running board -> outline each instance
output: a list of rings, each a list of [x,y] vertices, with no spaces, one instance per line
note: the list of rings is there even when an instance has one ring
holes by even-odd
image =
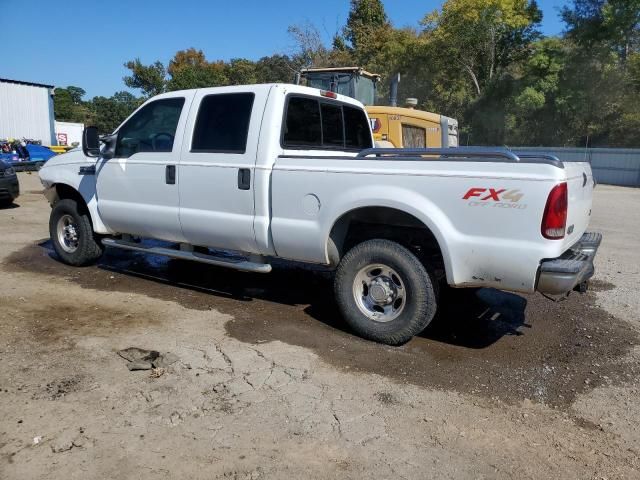
[[[225,267],[247,272],[267,273],[271,272],[272,268],[270,264],[265,263],[253,262],[243,259],[228,259],[196,252],[153,246],[145,246],[141,244],[127,241],[109,238],[105,238],[101,241],[105,246],[146,253],[165,256],[178,259],[188,260],[218,266]]]

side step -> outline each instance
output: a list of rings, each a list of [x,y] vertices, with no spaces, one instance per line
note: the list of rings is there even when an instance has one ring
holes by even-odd
[[[191,251],[180,250],[155,246],[147,246],[137,243],[110,238],[105,238],[101,241],[105,246],[146,253],[165,256],[172,258],[187,260],[249,272],[268,273],[272,271],[272,266],[266,263],[254,262],[244,259],[225,258]]]

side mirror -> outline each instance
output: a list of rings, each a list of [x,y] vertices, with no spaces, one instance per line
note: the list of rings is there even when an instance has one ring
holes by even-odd
[[[99,139],[104,145],[101,155],[103,159],[110,159],[114,157],[116,148],[117,138],[117,132],[112,134],[103,136]]]
[[[98,132],[97,128],[93,126],[89,126],[83,130],[82,143],[82,149],[85,156],[92,157],[98,157],[100,154],[100,148]]]

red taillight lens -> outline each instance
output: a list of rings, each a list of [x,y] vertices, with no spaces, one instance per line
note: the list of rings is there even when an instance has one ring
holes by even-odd
[[[337,98],[337,94],[336,93],[331,91],[327,91],[321,90],[320,92],[321,96],[327,97],[330,98],[335,99]]]
[[[548,197],[546,204],[542,221],[541,230],[543,237],[550,239],[564,239],[567,219],[568,199],[567,183],[562,183],[555,186],[551,191]]]
[[[378,133],[380,130],[382,125],[380,119],[376,118],[371,118],[370,121],[373,134],[374,133]]]

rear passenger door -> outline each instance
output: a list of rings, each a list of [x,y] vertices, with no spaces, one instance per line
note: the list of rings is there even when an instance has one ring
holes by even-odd
[[[259,89],[253,92],[240,91],[231,87],[228,92],[213,93],[209,90],[198,91],[189,116],[180,165],[180,218],[183,234],[187,241],[193,245],[249,252],[257,252],[253,226],[254,212],[254,174],[259,134],[263,110],[268,93],[268,89]]]

